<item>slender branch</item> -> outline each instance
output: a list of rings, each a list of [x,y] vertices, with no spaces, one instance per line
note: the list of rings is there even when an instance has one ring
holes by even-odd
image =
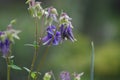
[[[12,44],[10,44],[10,50],[8,54],[5,59],[6,59],[7,69],[7,80],[10,80],[10,73],[11,69],[9,65],[10,65],[10,57],[12,54]]]
[[[10,68],[9,64],[10,62],[8,57],[6,57],[6,61],[7,67],[7,80],[10,80]]]
[[[44,25],[45,27],[44,22],[44,16],[43,14],[41,21],[42,19],[41,23],[41,27],[40,34],[40,39],[38,43],[39,43],[40,46],[42,39],[42,38],[45,33],[45,30]]]
[[[30,70],[32,71],[34,67],[35,62],[38,54],[38,20],[39,19],[35,18],[35,29],[36,27],[35,32],[35,41],[36,43],[34,55],[32,61]],[[28,78],[28,80],[30,80],[30,74],[32,73],[29,73]]]

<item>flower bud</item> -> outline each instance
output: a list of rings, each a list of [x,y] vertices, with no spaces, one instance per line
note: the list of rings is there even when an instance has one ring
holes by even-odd
[[[51,72],[47,72],[47,74],[46,72],[43,78],[43,80],[50,80],[51,78]]]
[[[85,74],[83,72],[79,74],[75,73],[73,74],[74,76],[74,80],[80,80],[82,75]]]

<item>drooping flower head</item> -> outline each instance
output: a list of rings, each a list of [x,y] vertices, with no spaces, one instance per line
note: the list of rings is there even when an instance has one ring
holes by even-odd
[[[71,80],[70,77],[70,76],[69,72],[64,71],[60,73],[60,79],[63,80]]]
[[[33,0],[27,0],[26,3],[29,4],[29,8],[28,9],[30,13],[32,16],[33,17],[40,19],[41,17],[44,13],[44,11],[41,5],[41,2],[40,2]]]
[[[61,40],[61,35],[59,31],[57,31],[56,26],[52,25],[50,26],[48,26],[47,30],[46,28],[47,35],[46,36],[42,38],[43,44],[44,45],[50,45],[50,44],[54,45],[58,45]]]
[[[18,35],[18,34],[22,31],[18,30],[13,29],[13,28],[12,24],[9,24],[6,31],[5,32],[5,33],[10,41],[14,43],[14,38],[19,40],[20,39]]]
[[[71,22],[72,18],[69,17],[66,13],[62,13],[60,17],[60,29],[61,35],[63,40],[67,40],[68,39],[72,41],[73,43],[76,39],[74,37],[72,30],[73,27]]]
[[[53,7],[48,7],[50,8],[46,8],[45,12],[46,20],[47,20],[46,25],[48,22],[50,26],[52,24],[52,20],[53,21],[57,22],[58,21],[57,18],[58,15],[57,10]]]
[[[73,43],[75,40],[74,36],[72,32],[72,29],[69,24],[68,26],[65,25],[61,25],[60,28],[61,35],[63,40],[67,40],[68,39],[72,41]]]
[[[19,39],[20,39],[17,34],[21,32],[18,30],[16,30],[12,28],[12,24],[13,24],[15,20],[12,20],[8,26],[6,31],[0,31],[0,52],[4,53],[3,54],[3,57],[7,57],[9,54],[10,50],[10,46],[13,42],[14,44],[14,38]]]

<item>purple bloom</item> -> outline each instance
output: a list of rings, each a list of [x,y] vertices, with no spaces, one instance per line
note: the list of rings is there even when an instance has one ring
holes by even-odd
[[[70,76],[69,72],[64,71],[60,73],[60,79],[63,80],[70,80]]]
[[[61,35],[59,31],[56,31],[56,27],[53,25],[49,26],[48,25],[47,32],[47,36],[46,36],[42,38],[43,44],[44,45],[48,45],[53,44],[54,45],[58,45],[61,40]]]
[[[10,43],[11,43],[9,39],[6,39],[3,41],[0,40],[0,50],[3,54],[4,58],[5,57],[7,56],[10,49]]]
[[[46,13],[45,11],[46,18],[51,19],[57,22],[57,18],[58,14],[56,9],[53,7],[49,7],[51,8],[47,8]]]
[[[7,56],[7,55],[9,51],[11,41],[7,38],[4,39],[3,37],[5,37],[5,33],[0,31],[0,52],[2,52],[4,57]],[[3,38],[3,39],[2,40],[2,38]]]
[[[60,30],[63,40],[68,39],[72,41],[73,43],[75,40],[74,35],[73,35],[71,26],[69,25],[63,25],[63,23],[60,27]]]

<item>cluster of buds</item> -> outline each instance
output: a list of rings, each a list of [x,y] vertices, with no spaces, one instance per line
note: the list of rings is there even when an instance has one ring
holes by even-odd
[[[60,76],[60,80],[71,80],[71,76],[69,72],[65,71],[63,71],[61,72],[59,78]],[[55,80],[54,74],[52,72],[49,72],[45,73],[45,74],[43,78],[43,80],[51,80],[52,77],[52,75]],[[81,80],[81,77],[84,73],[83,72],[79,74],[75,73],[73,74],[72,79],[75,80]]]
[[[32,16],[32,17],[36,17],[40,19],[41,17],[44,13],[44,11],[42,7],[41,6],[41,2],[35,2],[35,0],[27,0],[26,4],[29,4],[29,8],[28,9],[30,13]]]
[[[3,57],[7,57],[9,54],[10,50],[10,46],[13,42],[14,44],[14,38],[17,39],[21,39],[17,36],[19,35],[17,34],[21,32],[18,30],[16,30],[12,28],[14,26],[12,26],[15,21],[16,20],[12,20],[8,26],[7,25],[7,30],[5,31],[0,31],[0,52],[4,53],[3,54]]]
[[[66,14],[68,13],[62,12],[61,13],[59,17],[59,15],[56,9],[57,8],[51,7],[50,7],[43,9],[41,6],[41,2],[38,2],[34,0],[27,0],[29,1],[25,2],[29,4],[29,8],[28,9],[30,12],[33,18],[34,17],[38,18],[40,19],[41,17],[45,18],[45,26],[47,26],[46,31],[46,36],[39,39],[42,40],[44,46],[45,45],[57,45],[61,43],[65,40],[71,40],[73,42],[77,40],[75,39],[72,31],[73,28],[71,20],[72,22],[72,18],[71,18]]]

